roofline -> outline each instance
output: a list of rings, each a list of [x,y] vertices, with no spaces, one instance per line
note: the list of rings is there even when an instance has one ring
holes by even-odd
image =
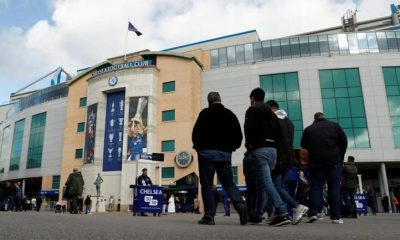
[[[186,59],[195,61],[200,68],[203,68],[203,66],[201,62],[194,56],[186,54],[177,53],[173,52],[167,52],[169,53],[162,51],[151,51],[141,54],[143,56],[147,55],[164,56],[169,56]]]
[[[103,65],[107,64],[111,64],[111,62],[107,60],[88,68],[87,68],[76,76],[74,77],[70,80],[66,82],[69,87],[71,85],[82,77],[84,76],[93,70]]]
[[[219,40],[229,38],[246,34],[250,33],[257,32],[255,29],[253,30],[251,30],[243,32],[232,34],[210,39],[197,42],[184,45],[179,46],[166,49],[160,51],[170,51],[182,48],[196,45],[205,43]]]

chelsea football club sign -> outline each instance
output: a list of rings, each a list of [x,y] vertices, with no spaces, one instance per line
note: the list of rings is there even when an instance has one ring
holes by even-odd
[[[137,212],[158,213],[162,212],[163,196],[163,188],[158,186],[137,186],[137,200],[135,206],[136,213]]]
[[[146,61],[141,61],[129,62],[118,64],[103,68],[93,72],[92,75],[92,77],[94,77],[100,74],[106,73],[112,71],[119,70],[123,69],[130,68],[142,67],[152,65],[152,61],[150,60],[144,60]]]

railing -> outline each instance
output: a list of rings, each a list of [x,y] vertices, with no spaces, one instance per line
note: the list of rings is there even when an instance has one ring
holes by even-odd
[[[391,31],[383,32],[369,32],[347,33],[324,35],[318,35],[302,36],[256,42],[214,49],[210,50],[211,69],[220,68],[229,66],[256,62],[261,61],[268,61],[314,56],[321,56],[333,54],[352,54],[371,53],[396,52],[400,52],[400,32]]]

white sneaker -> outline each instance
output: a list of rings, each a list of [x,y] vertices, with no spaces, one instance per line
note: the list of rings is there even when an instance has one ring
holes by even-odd
[[[294,225],[298,224],[306,213],[308,212],[309,208],[303,205],[298,205],[294,212],[292,223]]]
[[[330,221],[334,224],[343,224],[344,223],[343,219],[337,219]]]

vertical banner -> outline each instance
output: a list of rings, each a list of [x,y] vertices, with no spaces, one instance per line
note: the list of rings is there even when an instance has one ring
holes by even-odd
[[[354,193],[354,199],[356,206],[356,210],[358,214],[367,214],[368,212],[367,203],[365,194],[356,193],[355,195]]]
[[[127,152],[128,160],[133,160],[138,159],[143,152],[147,152],[147,129],[148,107],[148,97],[132,97],[129,101],[129,107],[128,140],[128,147]]]
[[[103,171],[120,171],[122,168],[122,153],[124,122],[124,105],[125,91],[108,94],[107,98],[106,117],[105,122],[104,141],[103,164]]]
[[[88,107],[87,111],[87,115],[85,131],[85,149],[84,164],[93,163],[94,161],[94,156],[95,142],[96,132],[97,112],[97,103],[89,106]]]

